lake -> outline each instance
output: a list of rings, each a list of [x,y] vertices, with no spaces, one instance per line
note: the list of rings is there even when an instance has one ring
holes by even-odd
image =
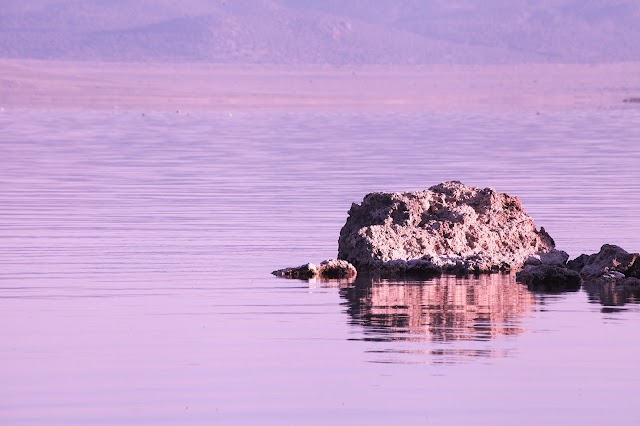
[[[572,256],[596,252],[603,243],[617,244],[629,251],[640,252],[640,108],[623,104],[609,108],[443,112],[352,112],[235,110],[223,111],[159,111],[7,109],[0,113],[0,340],[0,424],[7,425],[130,424],[522,424],[639,424],[640,414],[635,405],[640,386],[639,295],[592,290],[555,294],[532,293],[507,274],[464,279],[445,276],[427,281],[312,282],[275,278],[271,270],[337,256],[337,238],[351,204],[370,192],[419,190],[450,179],[519,196],[529,214]]]

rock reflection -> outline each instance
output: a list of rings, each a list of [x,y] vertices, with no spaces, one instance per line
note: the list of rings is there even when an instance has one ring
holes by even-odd
[[[375,363],[394,364],[461,364],[462,361],[472,358],[504,358],[511,355],[511,350],[489,348],[479,349],[457,348],[437,348],[439,349],[398,350],[394,349],[377,351],[373,350],[367,352],[371,353],[375,353],[381,356],[381,358],[371,361]]]
[[[587,294],[591,303],[598,303],[606,307],[619,307],[628,304],[640,304],[640,289],[632,289],[625,287],[616,286],[614,283],[604,285],[600,284],[585,284],[583,287]]]
[[[302,280],[308,282],[310,288],[346,288],[350,286],[354,285],[356,279],[352,277],[346,278],[341,278],[333,279],[321,277],[308,278],[310,279]]]
[[[521,319],[535,308],[536,298],[524,285],[516,283],[512,275],[493,274],[472,278],[460,278],[445,276],[428,281],[405,281],[375,280],[359,277],[352,286],[342,287],[339,294],[347,300],[347,311],[353,323],[365,327],[365,340],[394,341],[422,341],[427,340],[444,342],[451,341],[488,340],[501,335],[515,335],[524,332]]]

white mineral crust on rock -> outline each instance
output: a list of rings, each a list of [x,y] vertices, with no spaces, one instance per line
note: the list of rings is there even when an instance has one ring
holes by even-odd
[[[468,186],[456,181],[438,184],[425,191],[397,193],[376,192],[366,195],[361,204],[352,204],[346,223],[340,232],[338,258],[352,263],[359,270],[385,270],[389,265],[391,272],[404,269],[410,271],[412,266],[419,265],[421,270],[438,270],[444,272],[488,272],[521,267],[530,256],[550,252],[554,247],[554,241],[542,228],[538,231],[533,220],[524,210],[518,198],[488,188],[482,189]]]

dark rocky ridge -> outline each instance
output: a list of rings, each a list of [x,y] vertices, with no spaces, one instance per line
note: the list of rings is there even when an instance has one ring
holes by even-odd
[[[570,261],[558,262],[554,264],[550,262],[526,262],[524,269],[517,273],[517,280],[531,287],[556,290],[565,289],[579,289],[582,283],[589,286],[610,286],[614,288],[621,288],[635,290],[640,290],[640,253],[629,253],[618,246],[605,244],[599,252],[591,255],[583,254]]]
[[[604,244],[598,253],[590,255],[581,255],[568,264],[568,267],[578,272],[586,283],[595,284],[614,284],[620,286],[631,287],[640,289],[640,253],[630,253],[618,246],[614,245]]]

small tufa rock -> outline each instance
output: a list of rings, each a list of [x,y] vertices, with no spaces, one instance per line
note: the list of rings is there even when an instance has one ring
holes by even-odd
[[[601,247],[599,252],[588,257],[585,262],[584,266],[580,269],[580,273],[585,280],[599,277],[608,272],[612,271],[616,271],[628,276],[635,276],[628,274],[635,272],[640,266],[637,253],[633,254],[629,253],[618,246],[606,244]]]
[[[277,270],[272,272],[272,274],[280,277],[300,279],[308,279],[316,277],[318,274],[318,266],[312,263],[308,263],[297,267],[293,267]]]
[[[623,291],[627,290],[636,291],[640,290],[640,254],[636,253],[630,253],[620,247],[610,244],[606,244],[601,247],[599,252],[591,255],[583,254],[568,263],[568,267],[579,272],[587,287],[592,289],[596,288],[601,290],[608,288],[614,291]]]
[[[589,255],[584,254],[573,260],[568,262],[568,266],[579,273],[585,282],[591,285],[609,285],[629,287],[636,287],[635,281],[640,281],[640,254],[636,253],[629,253],[618,246],[606,244],[601,247],[599,252],[595,254]]]
[[[311,279],[317,277],[327,279],[356,278],[357,272],[354,266],[344,260],[330,259],[322,262],[318,265],[311,263],[305,264],[298,267],[287,268],[279,270],[273,271],[272,274],[280,277],[300,279]]]
[[[530,265],[535,266],[543,264],[550,265],[554,265],[558,266],[565,267],[569,258],[569,256],[566,252],[559,250],[554,249],[550,251],[551,252],[535,254],[528,257],[524,264],[525,266]]]
[[[355,267],[347,261],[335,259],[325,260],[326,261],[321,262],[318,268],[318,275],[323,278],[333,279],[348,278],[354,277],[357,275],[357,271]]]
[[[537,289],[547,291],[566,291],[577,290],[581,287],[582,280],[579,273],[566,267],[569,256],[566,252],[554,249],[546,253],[542,253],[530,256],[525,262],[524,270],[519,271],[516,275],[516,280],[524,284],[533,289]]]

